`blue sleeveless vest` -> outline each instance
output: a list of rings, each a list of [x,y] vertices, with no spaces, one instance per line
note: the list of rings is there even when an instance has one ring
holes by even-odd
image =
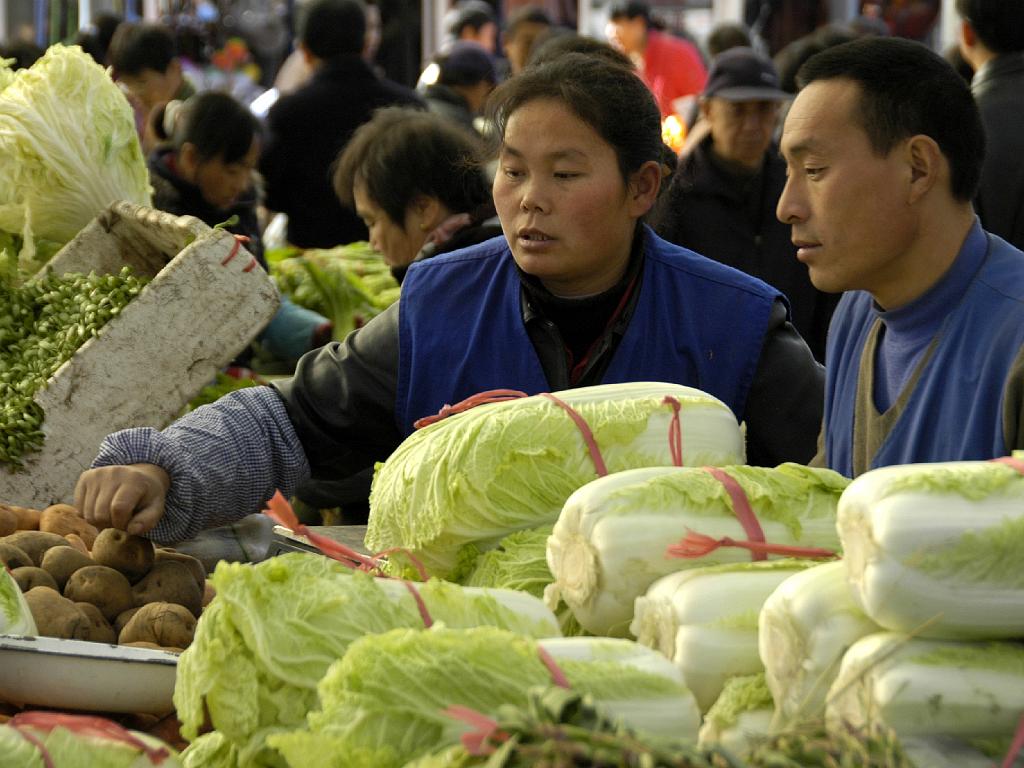
[[[1024,343],[1024,254],[998,237],[988,234],[988,253],[962,299],[944,325],[936,349],[925,367],[905,408],[870,464],[872,468],[905,463],[989,459],[1007,454],[1002,423],[1004,390],[1012,364]],[[829,333],[825,401],[826,465],[848,477],[852,476],[854,416],[861,357],[874,320],[872,297],[863,291],[847,293],[838,306]]]
[[[399,313],[399,368],[396,409],[396,422],[402,435],[411,434],[413,421],[479,392],[499,388],[519,389],[532,395],[550,389],[522,319],[520,278],[505,238],[499,237],[471,247],[413,264],[404,280]],[[645,257],[635,310],[602,382],[663,381],[697,387],[723,400],[740,419],[758,362],[773,302],[782,296],[775,289],[752,277],[660,239],[645,226]]]

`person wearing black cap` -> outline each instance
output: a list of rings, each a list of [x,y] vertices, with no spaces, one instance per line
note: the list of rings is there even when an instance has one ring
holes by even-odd
[[[435,82],[424,86],[421,92],[427,104],[428,110],[458,124],[472,132],[476,132],[474,121],[482,112],[487,97],[496,85],[497,76],[493,59],[481,45],[467,41],[455,42],[445,53],[436,56],[437,78]]]
[[[482,0],[461,0],[445,15],[444,24],[450,42],[462,40],[474,42],[484,47],[486,51],[492,55],[496,53],[498,26],[493,8]]]
[[[838,297],[817,291],[810,281],[806,268],[798,262],[788,227],[776,219],[775,208],[785,183],[785,166],[772,139],[780,104],[792,97],[779,88],[779,80],[771,61],[745,46],[724,51],[715,59],[699,106],[709,134],[684,157],[653,218],[654,229],[666,239],[762,279],[782,291],[790,301],[793,322],[819,361],[823,362],[828,324]]]

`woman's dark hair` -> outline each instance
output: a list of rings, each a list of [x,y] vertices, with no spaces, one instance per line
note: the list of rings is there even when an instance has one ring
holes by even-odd
[[[708,55],[713,58],[724,51],[737,47],[753,47],[749,29],[742,23],[722,22],[716,25],[709,34],[707,40]]]
[[[261,132],[260,123],[247,108],[227,93],[210,91],[198,94],[185,101],[174,116],[174,128],[169,138],[174,146],[179,149],[186,143],[194,144],[200,161],[207,161],[218,157],[225,163],[237,162],[246,156],[252,145],[253,139]]]
[[[970,201],[976,194],[983,160],[985,140],[980,114],[968,85],[942,57],[919,43],[900,38],[866,37],[825,50],[809,59],[798,72],[797,84],[802,88],[818,80],[846,79],[855,82],[860,88],[860,104],[855,114],[876,153],[884,157],[901,141],[918,134],[929,136],[936,142],[949,163],[952,195],[960,201]]]
[[[660,111],[649,90],[633,71],[602,58],[578,53],[569,53],[545,64],[529,67],[497,88],[489,101],[489,111],[499,137],[503,139],[509,118],[521,107],[538,99],[552,99],[560,102],[597,132],[615,151],[624,181],[647,161],[663,162],[663,147]]]
[[[484,171],[480,143],[464,129],[433,113],[406,108],[390,107],[376,111],[371,121],[359,127],[338,157],[333,177],[334,190],[343,204],[354,209],[354,189],[359,184],[367,194],[396,224],[403,225],[409,205],[420,195],[436,198],[454,213],[468,213],[475,219],[479,209],[491,202],[490,188]]]
[[[635,68],[628,56],[614,48],[609,44],[565,29],[553,27],[537,38],[525,65],[530,67],[548,63],[569,53],[578,53],[607,59],[610,63],[630,69]]]

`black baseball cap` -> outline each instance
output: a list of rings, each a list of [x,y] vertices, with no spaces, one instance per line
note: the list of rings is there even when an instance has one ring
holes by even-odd
[[[707,83],[702,96],[720,98],[731,101],[753,101],[788,100],[794,97],[781,89],[778,74],[771,60],[759,54],[749,47],[735,47],[722,52],[713,60]]]

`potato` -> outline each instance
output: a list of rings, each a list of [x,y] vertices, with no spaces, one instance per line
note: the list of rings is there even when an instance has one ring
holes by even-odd
[[[155,563],[170,560],[183,563],[189,568],[201,589],[203,589],[206,582],[207,573],[204,564],[196,558],[186,554],[177,551],[171,548],[157,548],[155,551]]]
[[[202,605],[204,609],[216,596],[216,592],[215,588],[211,582],[207,580],[204,585]]]
[[[99,608],[90,603],[78,602],[74,605],[86,616],[89,621],[89,636],[84,639],[96,642],[115,644],[117,641],[117,634],[111,625],[104,617]]]
[[[94,561],[89,556],[72,547],[54,547],[44,554],[41,567],[52,576],[58,590],[62,593],[71,575],[81,568],[95,565]]]
[[[46,532],[21,530],[0,539],[0,543],[6,543],[17,547],[26,553],[32,561],[33,565],[39,566],[46,551],[55,546],[71,546],[62,536]]]
[[[74,507],[64,504],[56,504],[45,509],[42,513],[39,523],[39,530],[64,536],[73,533],[79,535],[83,540],[88,548],[91,548],[98,534],[98,530],[84,519]]]
[[[14,513],[18,521],[17,526],[17,530],[38,530],[41,515],[41,511],[29,508],[6,504],[0,504],[0,507]]]
[[[31,558],[21,549],[13,545],[2,542],[0,542],[0,566],[5,566],[11,569],[33,565]]]
[[[183,606],[170,603],[151,603],[141,607],[120,633],[119,642],[125,644],[140,641],[151,642],[164,647],[186,648],[192,641],[197,623],[195,617]]]
[[[118,636],[131,619],[141,608],[141,606],[131,608],[123,612],[116,617],[114,624],[114,628]]]
[[[145,538],[131,535],[119,529],[107,528],[100,532],[92,546],[92,555],[97,564],[106,566],[120,572],[133,584],[140,580],[152,567],[155,557],[153,543]]]
[[[188,609],[193,616],[198,616],[201,610],[203,593],[186,564],[173,560],[164,560],[155,564],[149,573],[132,588],[135,606],[141,606],[149,603],[160,602],[175,603]]]
[[[54,590],[47,587],[35,587],[24,595],[40,635],[68,639],[86,639],[91,630],[89,620],[71,601],[63,597]]]
[[[38,586],[42,586],[57,590],[57,584],[51,575],[46,571],[41,568],[33,566],[23,567],[13,569],[11,573],[22,592],[27,592],[31,589]]]
[[[114,621],[119,614],[133,606],[133,597],[131,586],[125,576],[111,568],[100,565],[92,565],[77,570],[71,575],[64,589],[64,596],[75,602],[87,602],[96,605],[108,621]]]
[[[11,534],[18,530],[18,519],[14,512],[0,505],[0,536],[6,536]]]
[[[71,533],[64,536],[65,539],[69,542],[70,546],[84,554],[89,555],[90,551],[81,537],[77,534]]]

